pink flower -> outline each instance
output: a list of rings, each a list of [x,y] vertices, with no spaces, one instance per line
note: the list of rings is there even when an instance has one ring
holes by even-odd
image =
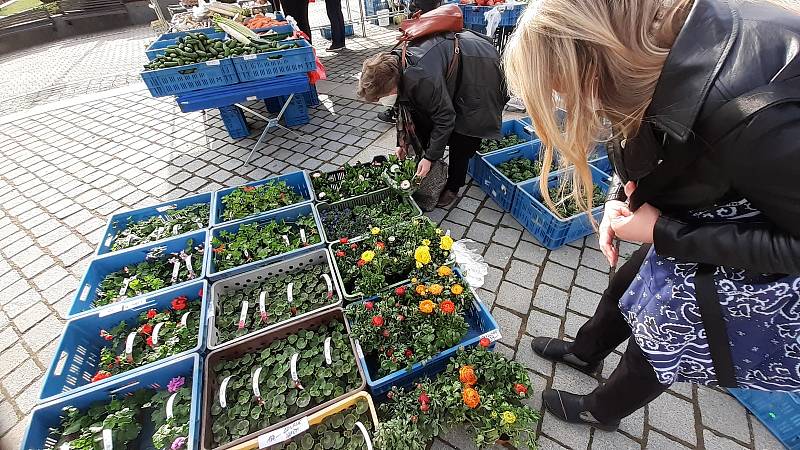
[[[173,393],[179,390],[185,383],[185,378],[183,377],[175,377],[170,380],[167,387],[168,392]]]

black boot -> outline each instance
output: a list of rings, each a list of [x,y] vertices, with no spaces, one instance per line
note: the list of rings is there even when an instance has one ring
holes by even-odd
[[[396,108],[390,108],[377,114],[378,119],[384,122],[393,124],[396,123],[397,113]]]
[[[611,432],[616,431],[619,426],[620,420],[613,423],[603,423],[596,419],[586,406],[586,395],[578,395],[553,389],[545,389],[542,394],[543,403],[548,411],[561,420],[569,423],[582,424],[586,424],[598,429]]]
[[[583,361],[570,352],[571,343],[559,339],[542,337],[537,337],[532,340],[531,345],[533,351],[540,356],[549,360],[566,364],[586,374],[591,375],[598,369],[600,363],[589,363]]]

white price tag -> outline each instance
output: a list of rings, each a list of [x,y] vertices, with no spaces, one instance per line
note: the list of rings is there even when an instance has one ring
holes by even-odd
[[[177,209],[177,204],[169,204],[171,205],[166,205],[155,208],[157,212],[162,213],[166,211],[171,210]]]
[[[258,444],[260,449],[268,448],[280,443],[288,440],[308,430],[309,428],[308,418],[304,417],[281,428],[260,436],[258,438]]]
[[[480,336],[480,339],[487,338],[491,342],[499,341],[502,337],[501,333],[500,333],[499,329],[495,329],[485,333]]]
[[[125,310],[129,310],[134,309],[146,303],[147,303],[148,299],[143,298],[139,298],[141,299],[134,300],[123,304],[122,307]]]
[[[268,317],[267,314],[265,307],[265,300],[266,292],[262,291],[259,296],[259,307],[260,317],[262,322],[266,322]]]
[[[254,101],[258,100],[258,97],[256,96],[250,96],[246,97],[246,100],[249,101]]]
[[[209,302],[209,308],[207,313],[207,317],[209,321],[215,316],[215,311],[214,300],[212,297]]]
[[[293,381],[297,384],[300,382],[297,371],[297,364],[299,356],[299,353],[295,353],[292,357],[290,361],[290,367],[291,377]]]
[[[245,326],[247,314],[249,307],[249,302],[247,301],[243,301],[239,319],[238,326],[239,329],[243,329]]]
[[[327,366],[332,364],[331,347],[331,337],[327,337],[324,342],[324,355]]]
[[[289,239],[287,235],[283,234],[282,237],[284,241],[286,246],[290,246],[291,244]]]
[[[259,380],[260,374],[262,370],[262,367],[258,367],[253,374],[252,381],[252,387],[253,393],[255,397],[259,398],[262,396],[260,395]]]
[[[356,347],[356,352],[359,359],[364,359],[364,356],[363,351],[358,340],[355,341]]]
[[[166,322],[158,322],[153,329],[152,335],[152,339],[153,347],[156,347],[158,344],[158,338],[160,330],[164,324]]]
[[[187,321],[190,311],[188,311],[183,314],[180,322],[183,327],[186,327],[187,325]]]
[[[220,65],[220,60],[209,60],[211,61],[206,61],[206,65],[209,66],[216,66]]]
[[[367,448],[367,450],[372,450],[373,448],[370,436],[366,428],[363,424],[363,423],[359,421],[354,424],[358,427],[362,434],[364,438]]]
[[[253,60],[257,58],[257,54],[245,54],[244,56],[243,54],[243,59],[246,60]]]
[[[224,378],[220,386],[219,397],[220,406],[224,409],[227,405],[226,398],[226,389],[229,382],[232,376],[226,376],[228,377]]]
[[[98,317],[102,318],[119,312],[123,310],[123,304],[118,304],[108,308],[100,310],[99,314],[98,312]]]
[[[102,434],[103,450],[113,450],[113,441],[112,430],[110,429],[103,429]]]
[[[327,287],[327,297],[328,299],[332,299],[334,294],[332,281],[329,275],[324,273],[322,276],[326,283]]]
[[[178,392],[174,392],[169,398],[166,405],[166,414],[168,419],[172,418],[174,415],[173,411],[174,403],[175,400],[178,394]]]
[[[293,282],[290,282],[287,286],[287,300],[289,304],[293,303]]]
[[[300,230],[301,243],[306,244],[308,243],[306,234],[304,229],[302,227]]]
[[[126,340],[125,349],[126,358],[128,362],[132,362],[133,361],[132,352],[133,348],[134,340],[136,336],[136,332],[132,332],[127,336]]]

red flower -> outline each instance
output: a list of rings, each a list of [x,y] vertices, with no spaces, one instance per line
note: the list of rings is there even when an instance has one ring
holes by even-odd
[[[225,245],[223,244],[222,243],[219,247],[215,248],[212,249],[213,253],[217,254],[222,253],[225,249]]]
[[[174,310],[179,311],[185,309],[187,306],[187,299],[185,296],[181,296],[172,300],[172,301],[171,305]]]
[[[357,263],[358,268],[359,267],[363,267],[366,263],[366,261],[362,259],[359,259]]]
[[[428,412],[430,409],[430,407],[428,403],[424,403],[420,405],[420,410],[423,412]]]
[[[109,334],[106,330],[102,329],[100,331],[100,336],[106,340],[106,341],[110,341],[114,339],[113,335]]]
[[[406,349],[404,352],[404,356],[408,358],[409,358],[413,356],[413,351],[410,349]]]
[[[385,244],[384,243],[379,241],[375,244],[377,249],[382,250],[386,249],[385,248]]]
[[[373,310],[374,308],[374,303],[370,301],[368,301],[364,303],[365,309],[369,310]]]
[[[425,404],[430,402],[430,397],[423,391],[420,395],[418,399],[419,403],[421,404]]]
[[[152,337],[148,337],[146,341],[146,344],[151,347],[153,346],[153,341]]]
[[[452,301],[448,300],[445,300],[440,303],[439,307],[443,314],[453,314],[455,311],[455,305]]]
[[[100,370],[92,377],[91,382],[96,382],[110,377],[112,373],[102,370]]]
[[[241,189],[245,192],[251,192],[255,190],[257,188],[253,186],[245,186]]]
[[[393,354],[393,349],[389,349],[387,350],[386,351],[386,355],[387,357],[391,357]]]
[[[396,318],[397,321],[400,322],[404,321],[405,320],[405,316],[401,314],[398,314]]]
[[[371,324],[376,327],[380,327],[384,325],[384,320],[382,316],[378,315],[377,316],[373,316]]]
[[[147,316],[146,314],[147,319],[152,319],[157,315],[157,311],[155,309],[151,309],[147,311]]]
[[[144,334],[149,335],[151,334],[153,330],[153,326],[149,324],[146,324],[142,326],[141,331]]]
[[[346,253],[342,250],[340,250],[336,252],[336,256],[338,257],[342,257],[346,256]]]
[[[514,389],[517,394],[521,396],[526,396],[528,392],[528,388],[524,385],[520,383],[516,383],[518,384],[515,384]]]
[[[339,242],[342,244],[347,244],[349,242],[348,238],[344,237],[343,237],[339,239]]]
[[[490,346],[491,342],[489,339],[484,337],[485,338],[480,339],[479,343],[481,347],[486,348],[487,348]]]
[[[395,294],[400,297],[401,297],[405,296],[406,292],[406,291],[405,287],[402,286],[395,289]]]
[[[388,338],[390,335],[390,333],[388,329],[383,329],[382,333],[383,337]]]
[[[353,251],[354,250],[358,248],[358,245],[355,243],[354,243],[350,245],[350,247]]]

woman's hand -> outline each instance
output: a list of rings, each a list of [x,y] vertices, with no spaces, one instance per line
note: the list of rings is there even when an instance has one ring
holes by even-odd
[[[599,243],[601,251],[607,259],[611,267],[616,266],[618,259],[618,252],[613,242],[616,236],[615,232],[611,225],[612,222],[631,215],[632,214],[625,203],[615,200],[606,202],[605,206],[603,218],[599,226]]]
[[[653,243],[654,228],[661,213],[658,209],[646,203],[628,217],[620,217],[611,220],[610,224],[612,230],[617,238],[627,241],[645,243]]]
[[[424,158],[418,163],[416,175],[417,177],[422,178],[426,177],[430,171],[432,162]]]

